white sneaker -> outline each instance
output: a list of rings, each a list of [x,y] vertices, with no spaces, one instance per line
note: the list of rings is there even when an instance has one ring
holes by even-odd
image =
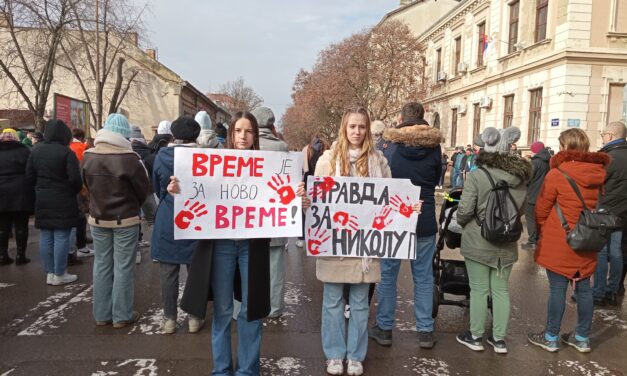
[[[47,285],[51,285],[54,283],[52,283],[53,281],[54,273],[47,273],[46,281]]]
[[[94,256],[94,250],[86,246],[86,247],[79,249],[78,249],[76,253],[78,258],[82,258]]]
[[[190,317],[188,321],[189,333],[197,333],[204,325],[205,321],[201,319]]]
[[[327,365],[326,372],[331,375],[343,375],[344,371],[343,363],[342,359],[330,359],[332,360],[327,360]]]
[[[139,250],[138,250],[136,254],[136,264],[140,264],[141,262],[141,254]]]
[[[176,321],[171,319],[165,319],[163,323],[162,327],[164,334],[172,334],[176,332]]]
[[[296,246],[299,248],[303,248],[304,246],[304,241],[299,239],[298,241],[297,239]]]
[[[344,315],[346,319],[349,319],[350,317],[350,305],[346,304],[345,307]]]
[[[359,376],[363,374],[363,367],[361,362],[353,360],[349,360],[348,363],[347,370],[347,374],[353,376]]]
[[[53,275],[51,283],[52,285],[57,286],[61,285],[68,284],[77,280],[77,275],[72,274],[68,274],[67,271],[65,274],[61,276],[56,276],[58,275],[54,274]]]

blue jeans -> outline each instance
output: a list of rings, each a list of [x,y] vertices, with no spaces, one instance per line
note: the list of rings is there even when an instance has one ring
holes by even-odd
[[[595,298],[601,298],[605,297],[607,293],[617,294],[622,276],[623,262],[623,258],[621,246],[622,238],[622,230],[611,232],[610,239],[606,245],[599,254],[596,269],[594,275],[594,289],[593,294]],[[608,276],[608,260],[609,262],[609,279]]]
[[[559,336],[561,324],[565,308],[566,293],[570,280],[562,275],[553,272],[547,269],[546,270],[549,282],[550,288],[548,307],[546,331],[553,336]],[[592,290],[590,284],[590,277],[577,281],[575,287],[578,321],[575,334],[588,339],[592,323],[593,313],[593,301]]]
[[[432,317],[433,295],[433,260],[435,249],[435,235],[430,236],[418,237],[416,241],[416,260],[410,260],[414,285],[414,311],[416,319],[416,327],[419,332],[432,332],[434,328],[434,321]],[[377,287],[378,306],[377,307],[376,323],[382,330],[392,330],[394,324],[397,299],[397,281],[401,260],[395,259],[381,259],[381,280]]]
[[[327,359],[343,359],[363,361],[366,355],[368,344],[368,320],[369,314],[368,297],[369,283],[349,284],[350,288],[349,296],[350,314],[348,326],[348,338],[346,338],[346,320],[344,315],[345,303],[343,296],[344,283],[324,283],[322,310],[322,321],[321,326],[323,351]]]
[[[131,320],[133,315],[135,255],[135,247],[138,237],[138,227],[134,226],[119,228],[108,228],[91,226],[91,232],[93,239],[94,253],[93,276],[93,316],[96,321],[108,321],[119,322]]]
[[[68,255],[70,248],[70,237],[71,229],[42,229],[40,231],[40,252],[43,262],[44,268],[46,273],[53,273],[59,276],[64,275],[66,271]]]
[[[260,375],[260,352],[262,332],[262,320],[247,321],[249,240],[235,240],[223,239],[215,241],[213,253],[213,261],[211,273],[211,284],[213,295],[212,343],[213,361],[212,375],[233,375],[233,371],[231,347],[231,323],[233,310],[234,281],[236,265],[239,265],[242,291],[242,302],[237,321],[237,361],[235,369],[235,376],[254,375]]]

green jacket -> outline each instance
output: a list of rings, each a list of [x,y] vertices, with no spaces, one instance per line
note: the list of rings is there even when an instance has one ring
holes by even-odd
[[[518,258],[518,246],[517,242],[502,244],[490,243],[481,236],[481,230],[475,218],[475,213],[482,220],[485,216],[488,194],[491,189],[490,181],[484,171],[478,169],[468,173],[457,212],[457,221],[463,227],[461,245],[461,254],[466,258],[497,269],[506,267],[515,263]],[[510,187],[510,191],[522,214],[525,210],[527,191],[527,183],[530,179],[532,167],[530,162],[512,154],[503,155],[496,153],[481,152],[478,156],[476,161],[477,165],[486,168],[495,182],[502,180],[506,181]]]

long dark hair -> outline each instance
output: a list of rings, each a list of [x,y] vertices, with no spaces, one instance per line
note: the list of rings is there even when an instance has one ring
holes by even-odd
[[[227,133],[226,148],[229,149],[235,149],[233,141],[235,125],[238,120],[245,118],[250,121],[253,129],[253,141],[252,150],[260,150],[259,143],[259,130],[258,123],[255,117],[250,112],[244,111],[240,111],[235,114],[231,120]]]

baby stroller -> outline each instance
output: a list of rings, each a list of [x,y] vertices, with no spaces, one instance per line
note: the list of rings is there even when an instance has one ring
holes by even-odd
[[[461,226],[457,224],[456,217],[457,208],[462,194],[462,189],[454,189],[445,194],[438,222],[438,240],[436,244],[436,250],[433,261],[434,289],[432,317],[437,317],[438,311],[440,305],[455,305],[463,307],[469,307],[470,288],[467,271],[464,261],[441,259],[441,253],[445,244],[450,249],[455,249],[461,247]],[[445,299],[444,293],[466,297],[460,300],[455,300]]]

